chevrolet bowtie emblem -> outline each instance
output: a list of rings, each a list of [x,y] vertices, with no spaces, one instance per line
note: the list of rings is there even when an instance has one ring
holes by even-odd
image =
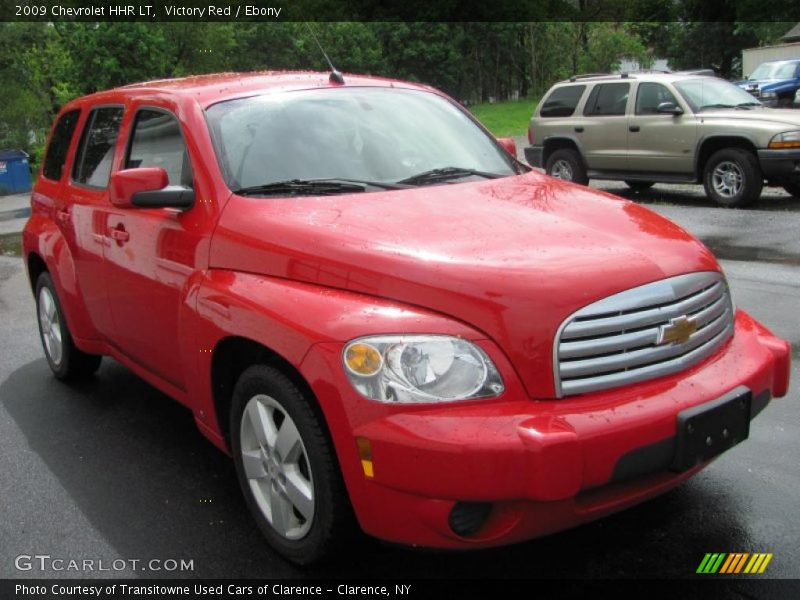
[[[696,320],[683,315],[672,319],[665,325],[660,328],[657,341],[657,345],[676,343],[685,343],[697,329],[698,325]]]

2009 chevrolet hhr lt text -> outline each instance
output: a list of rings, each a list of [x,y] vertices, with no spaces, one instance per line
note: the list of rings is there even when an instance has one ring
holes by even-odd
[[[734,305],[721,267],[706,247],[673,223],[631,202],[529,171],[513,157],[513,141],[495,139],[452,99],[426,86],[375,78],[307,73],[219,75],[137,84],[81,98],[64,106],[54,126],[24,234],[24,247],[46,358],[58,379],[92,374],[107,354],[191,409],[202,434],[233,457],[246,500],[269,543],[294,562],[309,563],[331,552],[357,522],[366,533],[395,542],[445,548],[466,548],[505,544],[561,530],[635,504],[672,488],[748,435],[751,419],[773,398],[787,394],[789,346]]]

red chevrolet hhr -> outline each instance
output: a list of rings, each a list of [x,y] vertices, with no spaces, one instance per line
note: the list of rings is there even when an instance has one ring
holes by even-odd
[[[684,230],[639,205],[533,172],[515,159],[512,140],[497,140],[452,99],[430,87],[378,78],[305,72],[216,75],[142,83],[84,97],[65,105],[54,125],[24,235],[24,248],[45,354],[59,380],[92,374],[107,354],[192,410],[201,433],[233,457],[246,501],[270,545],[290,560],[306,564],[330,553],[356,523],[368,534],[401,543],[446,548],[467,548],[506,544],[572,527],[663,493],[704,467],[717,455],[748,437],[750,421],[774,397],[786,395],[789,376],[789,346],[733,304],[725,277],[710,250]]]

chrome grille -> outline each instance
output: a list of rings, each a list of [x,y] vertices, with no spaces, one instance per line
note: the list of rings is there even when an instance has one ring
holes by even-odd
[[[727,284],[722,275],[714,272],[701,272],[674,277],[631,289],[596,302],[574,313],[561,326],[555,340],[554,357],[557,394],[562,396],[606,389],[646,380],[683,370],[711,355],[733,333],[733,308]],[[696,329],[685,340],[658,344],[661,334],[673,328],[676,323],[684,325],[687,318]]]

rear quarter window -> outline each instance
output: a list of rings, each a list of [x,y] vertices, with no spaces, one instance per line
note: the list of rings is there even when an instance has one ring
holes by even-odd
[[[76,127],[80,113],[78,109],[67,112],[61,116],[55,127],[47,149],[42,174],[48,179],[56,181],[60,180],[62,175],[67,156],[68,149]]]
[[[576,85],[555,88],[545,100],[540,111],[540,117],[546,118],[571,116],[574,112],[586,87],[585,85]]]

